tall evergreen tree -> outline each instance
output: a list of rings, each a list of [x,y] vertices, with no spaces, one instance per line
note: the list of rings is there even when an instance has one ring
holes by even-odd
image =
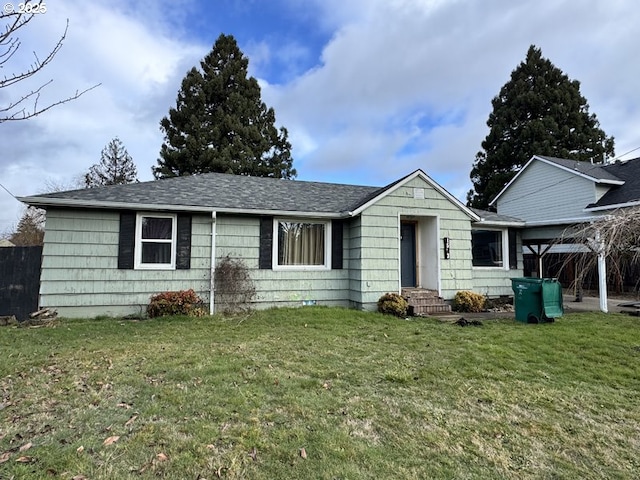
[[[482,143],[482,150],[478,152],[470,175],[473,185],[467,196],[467,205],[477,208],[487,208],[489,203],[533,155],[544,155],[600,163],[607,157],[612,157],[614,152],[614,138],[606,136],[594,114],[590,114],[587,102],[580,92],[580,82],[572,80],[548,60],[542,57],[541,50],[532,45],[529,49],[525,60],[512,72],[510,81],[501,88],[499,95],[492,100],[493,110],[487,122],[490,132]]]
[[[84,176],[84,180],[85,186],[89,188],[108,185],[126,184],[137,182],[137,169],[126,149],[119,138],[115,137],[102,149],[100,162],[91,166],[88,172]]]
[[[200,62],[201,69],[192,68],[183,79],[175,107],[170,109],[169,115],[161,120],[160,125],[165,137],[157,164],[153,169],[154,177],[160,178],[211,172],[279,178],[291,178],[297,176],[292,161],[286,128],[276,129],[274,109],[267,107],[261,99],[261,91],[256,79],[248,76],[248,60],[240,50],[233,36],[222,34],[216,41],[211,52]]]

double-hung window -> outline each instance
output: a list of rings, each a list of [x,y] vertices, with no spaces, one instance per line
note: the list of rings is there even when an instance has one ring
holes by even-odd
[[[507,243],[504,238],[506,232],[501,230],[472,230],[472,265],[476,267],[497,267],[502,268],[505,266],[506,250]]]
[[[273,269],[330,269],[330,255],[331,223],[324,221],[294,220],[283,219],[274,219]]]
[[[175,268],[176,250],[176,240],[177,236],[176,231],[176,216],[169,214],[138,214],[136,224],[135,253],[136,251],[136,268],[149,269],[171,269]]]

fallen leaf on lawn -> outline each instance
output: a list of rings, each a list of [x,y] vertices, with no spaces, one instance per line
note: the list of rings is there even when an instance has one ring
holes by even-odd
[[[22,456],[18,458],[17,457],[16,462],[23,463],[30,463],[34,461],[34,458],[30,456]]]
[[[250,453],[249,451],[249,456],[251,457],[253,461],[257,461],[257,451],[255,447],[253,447],[251,451]]]
[[[31,442],[28,443],[20,447],[19,450],[21,452],[27,451],[28,450],[33,446]]]
[[[168,458],[166,454],[162,453],[158,453],[156,456],[156,458],[160,461],[164,461],[168,460]]]
[[[111,436],[104,440],[103,445],[111,445],[118,441],[120,437],[121,436]]]
[[[5,452],[0,455],[0,464],[5,462],[8,461],[11,456],[11,452]]]
[[[73,477],[72,476],[72,480],[88,480],[86,479],[88,478],[83,475],[77,475]]]
[[[307,455],[306,450],[304,447],[300,449],[300,457],[304,459],[307,459]]]
[[[129,409],[131,408],[131,405],[127,404],[128,403],[120,402],[122,403],[118,403],[117,406],[122,408]]]
[[[215,445],[211,444],[207,444],[209,445],[206,445],[206,448],[210,450],[214,450],[216,448]]]
[[[138,417],[138,415],[132,415],[129,420],[125,423],[125,426],[129,426],[133,424]]]
[[[79,446],[81,447],[78,447],[76,451],[78,452],[76,453],[82,453],[84,451],[84,447],[83,446]]]

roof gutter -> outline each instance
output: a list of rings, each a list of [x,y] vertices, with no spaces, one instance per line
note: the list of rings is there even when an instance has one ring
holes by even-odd
[[[635,201],[630,202],[615,204],[607,205],[592,207],[588,207],[583,210],[589,212],[593,212],[609,210],[613,210],[621,208],[625,208],[637,206],[640,206],[640,199]]]
[[[591,216],[589,217],[585,217],[571,218],[561,219],[549,221],[540,221],[526,222],[524,227],[539,227],[560,225],[564,225],[582,223],[592,222],[600,219],[606,216]]]
[[[483,218],[481,218],[480,221],[472,223],[472,227],[482,227],[486,226],[507,227],[524,228],[527,224],[523,221],[496,221],[486,220]]]

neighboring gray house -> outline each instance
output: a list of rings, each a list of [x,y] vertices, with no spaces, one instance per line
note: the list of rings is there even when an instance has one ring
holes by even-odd
[[[495,198],[491,204],[500,215],[506,215],[518,218],[524,222],[525,229],[522,233],[523,244],[533,253],[542,254],[569,226],[592,221],[617,209],[640,205],[640,158],[626,161],[607,164],[599,164],[535,155],[529,161]]]
[[[563,236],[568,227],[593,221],[616,210],[640,205],[640,158],[606,164],[599,164],[535,155],[503,189],[491,203],[499,214],[516,217],[523,221],[522,240],[526,252],[535,255],[538,264],[536,272],[543,272],[543,259],[546,254],[555,252],[562,253],[579,247],[558,244],[558,239]]]
[[[522,275],[521,247],[515,229],[523,224],[509,217],[473,212],[420,170],[416,171],[382,188],[240,176],[213,173],[138,183],[23,197],[21,201],[47,210],[40,290],[40,306],[56,308],[60,315],[69,317],[142,313],[153,293],[193,288],[215,311],[216,296],[213,288],[216,264],[226,256],[244,261],[256,286],[255,308],[313,303],[373,310],[380,295],[410,287],[432,290],[445,299],[451,299],[458,290],[472,290],[491,295],[511,295],[510,277]]]

